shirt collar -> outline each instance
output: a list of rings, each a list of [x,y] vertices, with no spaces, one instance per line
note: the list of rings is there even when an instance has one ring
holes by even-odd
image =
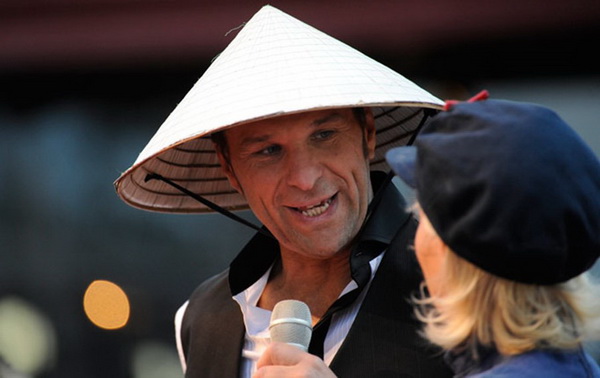
[[[395,186],[386,180],[386,174],[382,172],[371,172],[371,181],[376,197],[381,196],[379,203],[367,220],[357,237],[355,244],[361,248],[354,248],[351,257],[352,276],[355,277],[356,272],[369,263],[372,258],[384,251],[409,215],[406,211],[406,202]],[[278,257],[280,253],[278,241],[257,233],[246,245],[230,265],[229,281],[232,295],[240,293],[260,279]]]
[[[456,378],[461,378],[480,373],[489,369],[503,361],[504,357],[497,352],[493,347],[486,347],[478,344],[474,347],[468,347],[467,345],[463,345],[452,350],[444,352],[444,362],[453,370]]]

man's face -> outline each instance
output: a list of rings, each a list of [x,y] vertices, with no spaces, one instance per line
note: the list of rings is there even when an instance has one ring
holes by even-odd
[[[375,131],[372,113],[367,110],[366,127],[361,127],[351,109],[331,109],[284,116],[235,127],[225,132],[229,154],[229,166],[220,154],[221,162],[232,185],[244,195],[255,215],[274,234],[283,249],[309,257],[324,258],[331,257],[350,243],[362,225],[372,193],[369,176],[369,161],[374,155],[375,143]]]

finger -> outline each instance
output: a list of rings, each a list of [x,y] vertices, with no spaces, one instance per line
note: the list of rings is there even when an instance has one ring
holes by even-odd
[[[279,342],[274,342],[270,344],[257,362],[257,369],[263,366],[278,365],[288,366],[297,364],[302,358],[307,353],[294,346]]]
[[[295,370],[298,367],[282,366],[263,366],[255,372],[252,378],[276,378],[296,376]]]

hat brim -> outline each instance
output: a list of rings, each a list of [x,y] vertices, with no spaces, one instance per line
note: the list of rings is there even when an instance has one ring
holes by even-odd
[[[204,135],[164,149],[156,155],[138,163],[122,174],[115,183],[119,196],[131,206],[150,211],[181,213],[197,213],[210,212],[211,209],[184,193],[159,180],[147,180],[147,174],[155,174],[177,183],[192,192],[231,211],[249,209],[245,198],[231,186],[221,168],[212,142],[209,135]],[[390,149],[408,144],[426,115],[424,107],[400,106],[389,107],[371,107],[375,118],[377,143],[374,157],[370,163],[370,169],[388,171],[390,167],[385,158],[385,152]]]
[[[386,154],[386,159],[389,165],[399,178],[403,180],[406,184],[412,188],[416,188],[415,169],[417,154],[417,150],[415,146],[404,146],[389,150]]]

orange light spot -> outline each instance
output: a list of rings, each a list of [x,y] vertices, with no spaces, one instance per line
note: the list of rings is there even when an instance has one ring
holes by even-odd
[[[87,287],[83,300],[84,310],[87,316],[92,323],[101,328],[111,330],[120,328],[126,325],[128,321],[130,313],[130,307],[128,298],[124,291],[117,285],[109,281],[101,280],[95,280]]]

